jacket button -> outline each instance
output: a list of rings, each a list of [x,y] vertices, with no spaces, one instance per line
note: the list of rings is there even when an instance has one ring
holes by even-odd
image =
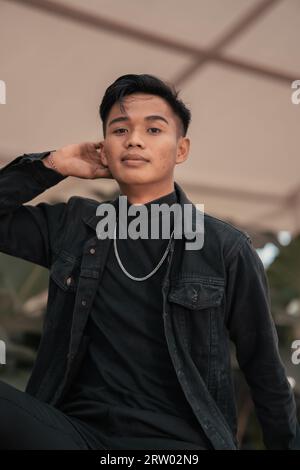
[[[194,289],[193,288],[192,301],[195,302],[196,302],[198,298],[198,291]]]
[[[68,277],[66,280],[66,283],[69,287],[71,285],[72,281],[72,277]]]
[[[96,252],[95,248],[91,248],[90,251],[91,254],[95,254],[95,250]]]

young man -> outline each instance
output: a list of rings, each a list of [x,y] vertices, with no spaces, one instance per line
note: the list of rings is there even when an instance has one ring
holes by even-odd
[[[0,250],[48,268],[50,272],[48,303],[39,351],[26,391],[22,392],[4,383],[0,383],[0,447],[6,449],[236,449],[236,408],[231,374],[229,338],[235,343],[239,364],[249,384],[267,449],[299,449],[299,430],[294,399],[278,352],[276,332],[270,310],[268,286],[263,266],[246,232],[204,213],[205,240],[201,249],[186,249],[187,233],[178,238],[150,237],[150,226],[160,221],[150,210],[154,204],[178,205],[182,209],[191,202],[174,179],[174,166],[187,160],[190,142],[186,136],[191,113],[168,85],[152,75],[126,75],[119,78],[107,89],[100,107],[104,137],[101,142],[66,146],[56,151],[20,156],[0,170]],[[126,195],[126,209],[146,208],[146,238],[103,237],[99,236],[99,201],[73,196],[65,203],[54,204],[22,205],[68,176],[83,178],[114,178],[120,187],[120,196],[109,202],[116,212],[115,226],[122,223],[119,201]],[[135,220],[130,214],[124,226]],[[197,227],[193,209],[192,228]],[[172,218],[170,224],[174,232],[176,219]]]

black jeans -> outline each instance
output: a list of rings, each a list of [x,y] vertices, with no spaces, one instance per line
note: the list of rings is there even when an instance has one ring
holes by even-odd
[[[73,424],[71,418],[56,408],[33,397],[27,393],[19,390],[5,383],[0,380],[0,450],[90,450],[94,448],[89,439],[84,440]],[[134,449],[135,440],[123,438],[119,441],[119,437],[111,440],[112,449]],[[156,438],[149,438],[144,449],[161,449],[162,439],[159,439],[159,445],[157,446]],[[205,450],[205,448],[198,445],[185,443],[185,449],[190,449]],[[166,439],[165,446],[166,449],[173,449],[173,443]],[[98,450],[106,450],[107,448],[99,444]],[[125,443],[129,443],[129,448]]]
[[[40,401],[28,394],[0,381],[0,450],[53,450],[57,449],[72,450],[88,450],[89,448],[67,416],[54,407]]]

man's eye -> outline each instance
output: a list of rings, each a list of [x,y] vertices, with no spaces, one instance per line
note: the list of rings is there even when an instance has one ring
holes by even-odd
[[[121,128],[118,129],[114,130],[113,133],[118,133],[118,131],[125,130],[127,129]]]
[[[150,129],[154,130],[152,129],[159,131],[158,133],[162,132],[161,131],[159,128],[155,128],[154,127],[150,128]],[[157,133],[156,131],[155,133]]]

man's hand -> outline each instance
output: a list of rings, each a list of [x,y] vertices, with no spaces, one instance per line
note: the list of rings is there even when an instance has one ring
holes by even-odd
[[[101,142],[94,143],[88,142],[83,143],[67,145],[56,151],[51,153],[53,162],[59,173],[65,176],[71,176],[88,179],[105,178],[114,179],[108,168],[102,164],[101,157],[102,146]],[[49,155],[42,160],[46,167],[54,169],[49,160]]]

